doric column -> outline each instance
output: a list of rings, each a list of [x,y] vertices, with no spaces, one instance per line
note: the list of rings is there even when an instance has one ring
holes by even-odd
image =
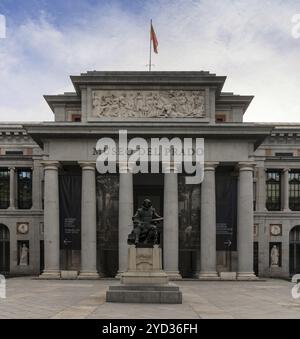
[[[257,170],[257,176],[256,193],[257,191],[256,198],[256,211],[262,212],[267,210],[266,207],[266,175],[265,168],[263,167],[258,167]]]
[[[15,185],[16,181],[15,172],[15,168],[13,167],[11,167],[9,168],[10,172],[10,200],[9,209],[14,209],[16,208],[15,197],[15,189],[16,191]]]
[[[219,163],[213,162],[207,162],[204,166],[204,177],[203,181],[201,185],[201,250],[201,270],[199,275],[199,279],[208,280],[215,280],[219,279],[216,269],[216,203],[215,180],[215,169]]]
[[[287,211],[286,212],[290,211],[289,204],[289,169],[287,168],[286,167],[283,171],[283,186],[282,184],[283,192],[283,196],[282,203],[283,201],[282,207],[283,211]]]
[[[165,173],[164,178],[164,212],[163,235],[163,264],[164,270],[168,275],[170,280],[176,280],[181,279],[181,275],[179,273],[179,231],[178,200],[178,176],[176,168],[172,167],[173,168],[169,168],[170,173]]]
[[[48,161],[43,163],[44,167],[44,183],[45,187],[44,192],[44,233],[45,265],[43,273],[40,278],[60,278],[60,249],[59,242],[60,244],[59,225],[59,198],[58,175],[59,162]]]
[[[253,168],[254,164],[249,162],[239,163],[239,172],[238,195],[238,205],[237,228],[238,263],[238,271],[237,278],[240,280],[250,280],[257,279],[253,271],[253,229],[254,225],[253,216]]]
[[[126,164],[120,163],[119,166],[119,230],[119,268],[117,276],[119,278],[121,273],[126,272],[128,268],[128,246],[127,242],[128,236],[132,230],[132,219],[134,211],[133,210],[133,174],[129,172],[132,170]]]
[[[79,279],[96,279],[100,277],[97,271],[97,232],[96,209],[96,181],[95,164],[88,162],[82,162],[80,163],[82,170],[82,182],[81,227],[81,267]]]

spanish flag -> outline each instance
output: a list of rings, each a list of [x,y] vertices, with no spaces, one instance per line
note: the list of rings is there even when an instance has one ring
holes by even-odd
[[[155,31],[154,30],[152,23],[152,19],[151,21],[151,25],[150,36],[153,46],[153,49],[156,54],[158,54],[158,42]]]

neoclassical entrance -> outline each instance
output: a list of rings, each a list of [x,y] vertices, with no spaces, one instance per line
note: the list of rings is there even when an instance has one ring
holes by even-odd
[[[300,273],[300,225],[295,227],[290,231],[290,273],[291,275],[298,274]]]
[[[5,225],[1,224],[0,225],[0,273],[9,273],[10,269],[10,241],[9,230]]]

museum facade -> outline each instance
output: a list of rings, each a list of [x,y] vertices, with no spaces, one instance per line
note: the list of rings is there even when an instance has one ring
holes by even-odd
[[[132,230],[132,216],[146,198],[150,199],[158,214],[165,218],[160,225],[163,268],[171,279],[189,278],[206,279],[234,279],[249,280],[261,277],[287,277],[300,272],[300,124],[245,123],[242,118],[253,98],[221,91],[227,78],[206,72],[98,72],[94,71],[71,77],[75,92],[44,96],[54,115],[54,122],[0,124],[0,273],[14,275],[38,275],[42,278],[72,278],[92,279],[100,277],[115,277],[127,269],[127,236]],[[167,173],[133,173],[128,163],[116,161],[117,173],[98,173],[96,163],[99,153],[96,144],[100,138],[118,139],[120,130],[126,130],[129,138],[169,138],[202,138],[204,142],[204,178],[201,184],[186,184],[186,175],[171,168]]]

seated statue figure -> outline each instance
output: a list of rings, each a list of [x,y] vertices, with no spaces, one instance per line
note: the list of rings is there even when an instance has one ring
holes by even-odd
[[[152,203],[149,199],[145,199],[141,208],[139,208],[135,214],[132,219],[134,228],[132,232],[128,238],[128,244],[147,244],[154,245],[159,244],[159,233],[156,225],[164,219],[161,216],[157,214],[156,210],[152,207]]]

